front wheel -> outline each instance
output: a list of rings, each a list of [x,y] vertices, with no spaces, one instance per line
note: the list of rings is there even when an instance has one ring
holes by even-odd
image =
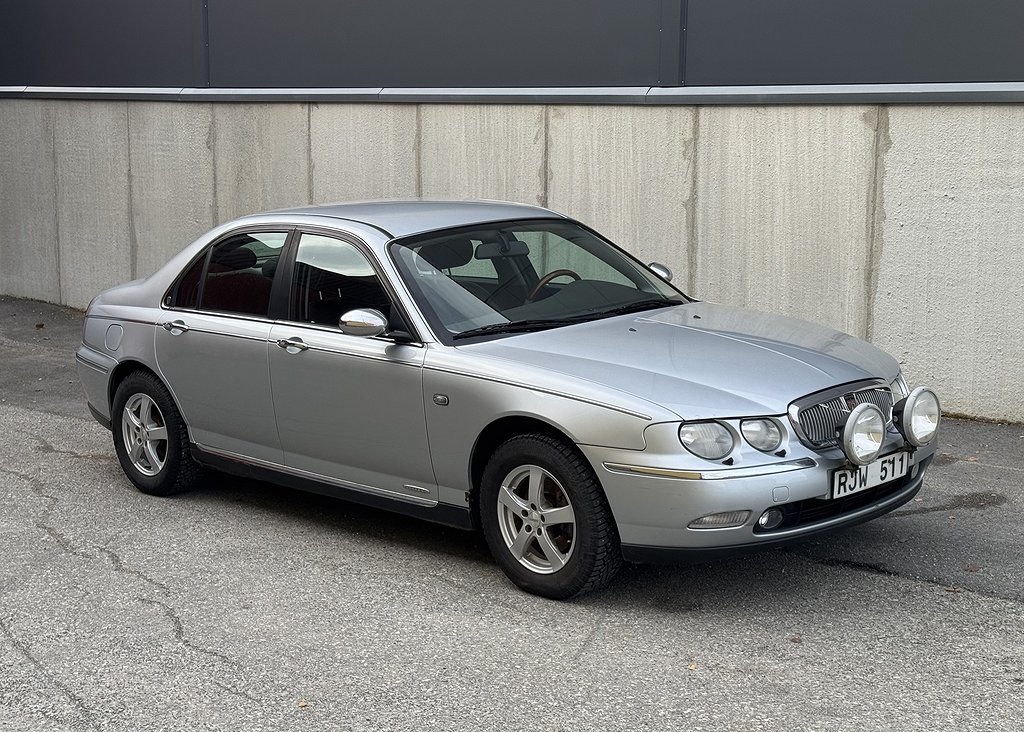
[[[200,479],[201,468],[191,457],[186,426],[168,390],[153,374],[139,371],[127,376],[117,388],[112,405],[113,438],[118,459],[125,474],[141,492],[158,496],[168,496],[188,489]]]
[[[555,599],[566,599],[607,586],[621,565],[621,551],[617,531],[605,497],[591,468],[576,451],[561,441],[547,435],[531,434],[510,438],[495,451],[485,469],[480,490],[480,517],[487,543],[496,560],[508,577],[524,591]]]

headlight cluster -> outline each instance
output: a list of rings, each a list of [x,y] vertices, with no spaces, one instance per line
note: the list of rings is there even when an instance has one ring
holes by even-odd
[[[735,443],[733,433],[725,426],[717,422],[697,422],[680,425],[679,438],[684,447],[696,456],[711,460],[722,459],[733,450]]]
[[[684,423],[679,430],[679,438],[684,447],[696,456],[709,460],[719,460],[724,458],[735,449],[737,439],[732,429],[719,422],[708,421],[702,422]],[[740,431],[745,441],[757,450],[764,452],[772,452],[780,448],[783,438],[782,429],[776,421],[768,418],[743,419],[740,424]]]
[[[752,447],[764,452],[771,452],[776,450],[780,447],[782,440],[782,432],[777,423],[769,419],[750,419],[741,421],[741,431],[744,438]]]

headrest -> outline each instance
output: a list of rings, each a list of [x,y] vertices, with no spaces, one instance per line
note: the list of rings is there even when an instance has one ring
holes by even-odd
[[[238,247],[227,251],[220,249],[214,251],[211,263],[216,264],[231,270],[239,270],[252,268],[256,265],[257,257],[254,251],[242,247]]]
[[[279,262],[279,257],[274,257],[276,258],[269,259],[264,262],[261,268],[262,275],[269,279],[273,279]]]
[[[418,249],[418,254],[437,269],[442,270],[463,266],[471,261],[473,257],[473,241],[467,238],[463,239],[455,238],[426,244]]]

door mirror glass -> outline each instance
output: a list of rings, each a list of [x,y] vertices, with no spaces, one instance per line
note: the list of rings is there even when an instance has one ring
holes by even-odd
[[[387,319],[380,311],[373,309],[355,309],[346,312],[341,316],[338,324],[341,331],[347,335],[366,337],[373,337],[382,335],[387,331],[388,325]]]

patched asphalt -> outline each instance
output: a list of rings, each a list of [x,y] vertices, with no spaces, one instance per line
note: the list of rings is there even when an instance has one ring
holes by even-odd
[[[1024,707],[1024,426],[946,420],[938,454],[919,498],[888,516],[824,539],[720,562],[681,567],[627,566],[608,591],[565,604],[524,595],[503,578],[478,536],[263,483],[215,475],[197,491],[167,500],[135,492],[119,469],[108,432],[90,419],[73,365],[82,314],[42,303],[0,299],[0,730],[471,730],[483,726],[497,730],[1020,730]]]

